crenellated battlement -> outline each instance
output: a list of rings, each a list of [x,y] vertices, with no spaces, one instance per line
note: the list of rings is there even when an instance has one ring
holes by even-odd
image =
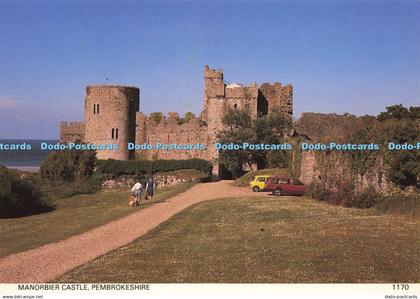
[[[133,153],[126,150],[125,143],[134,141],[139,144],[146,143],[153,145],[160,143],[174,143],[203,144],[207,150],[172,151],[164,150],[152,150],[136,152],[137,157],[148,159],[177,159],[200,158],[208,160],[213,160],[219,156],[213,145],[217,140],[217,133],[223,129],[222,119],[227,108],[238,109],[247,109],[253,118],[268,114],[274,107],[279,107],[286,115],[291,117],[293,110],[293,88],[290,84],[283,86],[280,82],[259,84],[253,83],[247,86],[237,83],[225,84],[223,70],[212,69],[206,64],[204,71],[204,108],[198,117],[190,112],[181,117],[178,112],[170,112],[166,114],[159,112],[154,112],[147,115],[140,111],[139,106],[140,90],[136,87],[130,87],[118,85],[94,85],[86,87],[85,112],[85,122],[60,122],[60,140],[67,142],[78,140],[100,143],[119,143],[123,150],[110,153],[102,152],[99,158],[130,159],[134,158]],[[215,166],[216,174],[219,169]]]
[[[222,68],[218,70],[214,69],[210,69],[208,65],[206,65],[205,68],[205,80],[216,80],[223,81],[223,77],[224,77]]]
[[[77,128],[83,126],[84,128],[84,122],[73,122],[61,121],[60,123],[60,127],[65,128]]]
[[[139,125],[144,124],[144,122],[154,122],[156,126],[157,125],[161,123],[176,122],[180,124],[181,125],[185,124],[191,121],[200,121],[201,119],[202,118],[196,116],[192,113],[190,112],[186,112],[183,117],[180,117],[178,112],[169,112],[165,115],[164,113],[160,112],[153,112],[148,115],[146,115],[142,112],[140,111],[136,113],[136,124]]]
[[[70,122],[62,121],[60,124],[60,142],[65,143],[67,143],[75,141],[83,141],[85,136],[85,126],[84,122]]]

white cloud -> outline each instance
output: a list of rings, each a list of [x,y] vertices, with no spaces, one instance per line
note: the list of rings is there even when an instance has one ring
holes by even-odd
[[[15,107],[17,103],[16,99],[12,96],[4,95],[0,95],[0,109],[4,109],[11,108]]]

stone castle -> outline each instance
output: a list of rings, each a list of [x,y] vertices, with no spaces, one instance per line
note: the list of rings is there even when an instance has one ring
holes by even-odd
[[[255,82],[249,86],[243,86],[239,84],[227,84],[224,79],[222,70],[214,70],[205,65],[204,80],[204,109],[198,117],[188,113],[183,119],[175,112],[171,112],[166,116],[159,112],[153,113],[147,116],[139,110],[140,104],[140,90],[136,87],[101,85],[90,86],[86,87],[85,109],[85,122],[61,122],[60,129],[60,142],[85,142],[97,144],[119,144],[119,150],[102,150],[97,153],[99,159],[112,159],[125,160],[134,159],[136,154],[141,159],[180,159],[199,158],[213,161],[219,155],[213,144],[216,142],[216,134],[223,127],[222,117],[227,107],[242,109],[246,107],[254,118],[267,114],[273,107],[277,107],[291,118],[293,110],[293,89],[291,85],[283,86],[277,82],[273,84],[265,83],[259,86]],[[141,144],[146,143],[154,146],[158,143],[165,144],[203,144],[207,150],[141,150],[136,152],[127,148],[127,143]],[[219,174],[219,165],[215,165],[214,172]]]

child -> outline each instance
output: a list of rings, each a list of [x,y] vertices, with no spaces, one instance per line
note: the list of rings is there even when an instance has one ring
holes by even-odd
[[[139,206],[140,204],[141,195],[143,188],[142,184],[139,182],[138,182],[133,186],[132,191],[136,197],[136,206]]]

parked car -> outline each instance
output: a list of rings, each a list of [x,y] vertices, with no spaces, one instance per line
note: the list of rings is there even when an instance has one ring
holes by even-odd
[[[272,176],[268,175],[258,175],[254,177],[254,178],[249,184],[253,192],[257,192],[264,191],[266,190],[266,186],[265,184],[268,178]]]
[[[297,179],[288,178],[286,177],[272,176],[266,180],[265,185],[266,190],[271,191],[273,194],[278,196],[283,195],[305,195],[307,188],[302,182]]]

